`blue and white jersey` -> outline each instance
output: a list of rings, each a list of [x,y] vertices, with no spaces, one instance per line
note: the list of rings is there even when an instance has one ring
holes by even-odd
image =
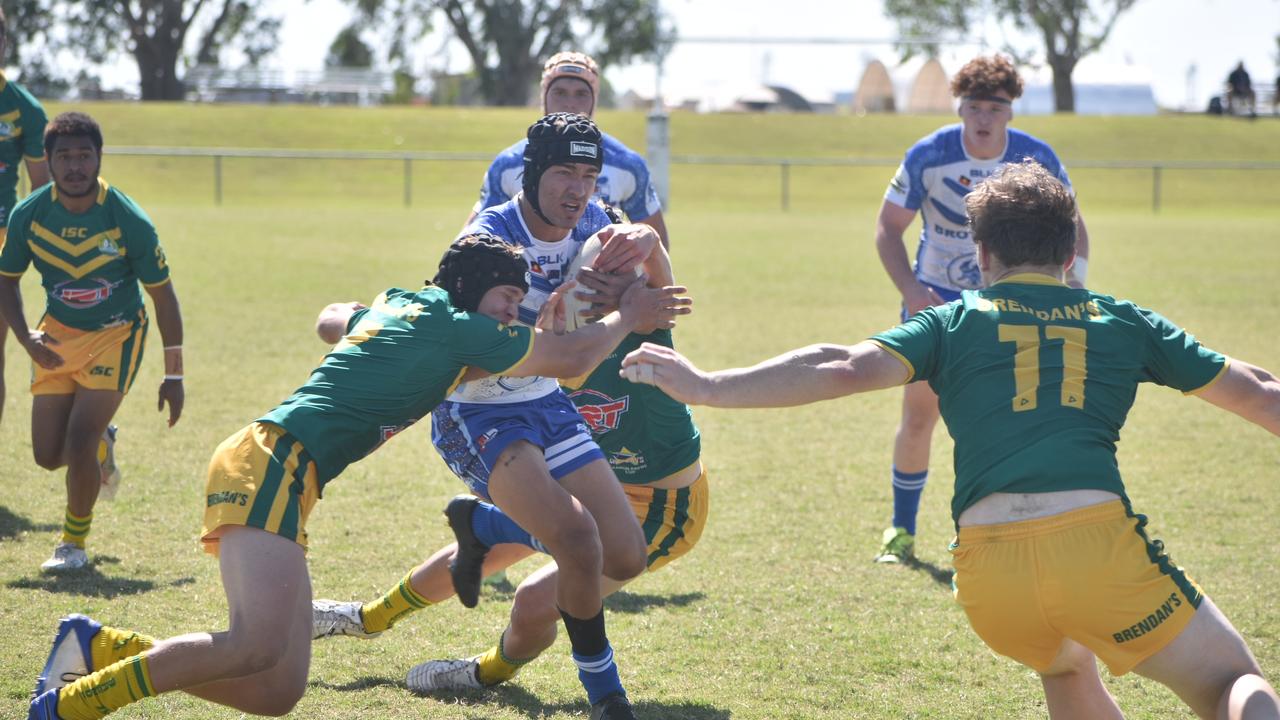
[[[611,222],[604,210],[598,203],[587,203],[587,208],[577,225],[560,240],[546,243],[534,237],[523,218],[518,199],[514,199],[481,212],[462,233],[487,232],[524,248],[524,255],[530,269],[530,286],[519,308],[519,324],[534,326],[539,311],[552,292],[564,282],[566,270],[588,239]],[[560,389],[556,378],[491,376],[460,384],[447,399],[451,401],[473,403],[510,403],[534,399]]]
[[[610,135],[603,134],[604,164],[597,181],[595,196],[612,207],[619,208],[633,222],[642,221],[661,210],[660,200],[650,181],[649,171],[643,158]],[[527,141],[522,140],[498,154],[486,173],[479,199],[473,209],[475,213],[510,200],[522,189],[523,154]]]
[[[964,199],[969,192],[1008,163],[1017,163],[1028,157],[1039,163],[1071,189],[1067,172],[1048,144],[1026,133],[1010,128],[1006,130],[1005,152],[995,159],[981,160],[970,157],[962,143],[963,125],[958,124],[945,127],[919,141],[910,149],[885,193],[885,199],[906,209],[921,212],[923,227],[916,255],[915,275],[923,283],[954,290],[975,289],[982,287],[975,246],[970,236]]]

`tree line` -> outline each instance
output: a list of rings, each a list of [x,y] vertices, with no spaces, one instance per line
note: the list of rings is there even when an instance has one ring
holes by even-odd
[[[675,41],[674,28],[664,23],[654,0],[343,0],[355,11],[348,26],[316,29],[334,36],[325,64],[344,67],[390,66],[402,77],[413,78],[413,52],[432,31],[442,30],[466,48],[481,97],[490,105],[527,105],[544,57],[570,47],[589,53],[604,67],[650,56]],[[53,93],[93,79],[86,68],[130,56],[138,67],[142,100],[178,100],[184,97],[183,75],[195,64],[219,66],[236,57],[241,66],[257,66],[277,50],[283,22],[309,22],[305,2],[289,19],[268,14],[264,0],[0,0],[8,20],[8,65],[19,67],[27,85]],[[1137,0],[884,0],[885,13],[895,19],[903,37],[963,37],[989,19],[1009,24],[1035,40],[1027,48],[1008,44],[1003,49],[1021,63],[1040,56],[1053,71],[1055,106],[1060,112],[1075,110],[1071,76],[1078,61],[1104,44],[1117,18]],[[937,45],[902,45],[903,56],[916,52],[937,53]]]

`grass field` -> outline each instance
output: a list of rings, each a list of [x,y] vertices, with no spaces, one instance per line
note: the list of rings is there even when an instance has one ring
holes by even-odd
[[[30,459],[26,359],[11,341],[6,349],[8,394],[0,437],[0,619],[9,651],[0,656],[0,717],[20,717],[59,616],[75,611],[160,636],[224,627],[226,610],[215,564],[196,552],[205,464],[216,444],[294,390],[326,350],[310,331],[315,314],[327,301],[370,298],[389,285],[413,286],[426,277],[474,200],[482,163],[416,163],[413,207],[402,208],[399,163],[227,160],[223,206],[214,207],[210,161],[109,157],[102,174],[147,207],[162,234],[186,320],[187,410],[178,427],[167,431],[153,404],[161,370],[156,333],[133,393],[118,415],[124,485],[115,503],[98,505],[90,548],[95,565],[79,577],[48,578],[35,570],[54,544],[63,509],[62,475],[39,470]],[[610,631],[625,682],[642,718],[692,720],[810,718],[1026,718],[1046,715],[1035,675],[986,651],[950,598],[949,438],[940,429],[920,521],[919,570],[870,563],[890,510],[888,464],[901,393],[889,392],[787,411],[696,411],[712,481],[712,520],[696,551],[608,602]],[[898,300],[874,253],[871,228],[891,168],[792,170],[792,212],[778,211],[777,170],[676,166],[669,221],[677,277],[692,288],[698,310],[677,332],[680,348],[704,367],[738,365],[812,341],[856,341],[893,323]],[[1149,172],[1086,170],[1072,173],[1093,238],[1090,285],[1156,308],[1219,350],[1280,369],[1276,306],[1280,306],[1280,214],[1273,171],[1168,172],[1164,211],[1151,213]],[[1273,547],[1280,511],[1275,437],[1167,388],[1143,388],[1120,447],[1120,462],[1135,506],[1246,637],[1268,676],[1280,675],[1280,570]],[[417,661],[478,653],[494,643],[511,596],[489,591],[475,611],[451,602],[423,611],[372,643],[341,639],[315,644],[309,691],[292,718],[572,718],[587,711],[564,639],[511,683],[493,693],[421,697],[404,689],[404,673]],[[520,135],[529,113],[513,111],[146,106],[94,105],[110,144],[496,152]],[[316,596],[367,600],[450,537],[439,510],[462,487],[437,460],[425,427],[413,429],[333,482],[308,526]],[[1052,141],[1067,161],[1138,160],[1280,160],[1280,123],[1160,117],[1136,119],[1024,118],[1016,124]],[[945,118],[679,116],[672,122],[676,154],[892,158]],[[1128,675],[1106,681],[1131,718],[1189,718],[1170,692]],[[121,718],[230,719],[241,715],[176,693],[122,711]],[[641,115],[604,115],[601,125],[635,147],[644,145]],[[30,316],[39,312],[38,287],[31,272],[23,283]]]

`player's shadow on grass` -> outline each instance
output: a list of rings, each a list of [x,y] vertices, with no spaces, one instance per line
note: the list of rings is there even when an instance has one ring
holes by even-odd
[[[36,525],[27,518],[14,513],[4,506],[0,506],[0,540],[12,539],[24,533],[35,532],[50,532],[61,529],[61,525],[57,525],[50,523]]]
[[[933,581],[941,585],[948,590],[952,590],[952,579],[955,571],[951,568],[942,568],[930,562],[921,560],[913,556],[901,564],[905,567],[915,571],[927,573]]]
[[[309,681],[309,686],[341,691],[358,691],[383,686],[395,686],[403,688],[417,698],[468,707],[479,710],[486,706],[498,706],[521,713],[532,719],[538,719],[557,713],[589,712],[585,698],[576,702],[549,704],[517,684],[506,683],[484,691],[445,691],[428,694],[420,694],[409,691],[403,681],[380,677],[365,676],[342,685],[335,685],[315,680]],[[685,702],[670,703],[633,699],[638,716],[676,720],[729,720],[731,712],[711,706]]]
[[[118,565],[121,561],[113,556],[95,555],[88,566],[76,571],[22,578],[7,583],[7,587],[15,589],[30,589],[111,599],[122,596],[136,595],[154,590],[158,584],[151,580],[107,576],[99,569],[106,565]],[[187,585],[195,581],[193,577],[185,577],[170,581],[169,586]]]
[[[613,612],[630,613],[641,613],[656,607],[684,607],[705,599],[705,594],[701,592],[696,592],[667,595],[649,595],[627,592],[623,591],[615,594],[605,599],[604,603],[607,609]]]

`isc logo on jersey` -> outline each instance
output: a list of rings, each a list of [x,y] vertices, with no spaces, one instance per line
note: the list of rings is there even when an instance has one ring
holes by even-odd
[[[617,400],[597,391],[589,389],[584,389],[572,393],[570,397],[590,429],[592,435],[599,435],[618,428],[621,423],[622,415],[629,409],[629,396],[624,396]]]

